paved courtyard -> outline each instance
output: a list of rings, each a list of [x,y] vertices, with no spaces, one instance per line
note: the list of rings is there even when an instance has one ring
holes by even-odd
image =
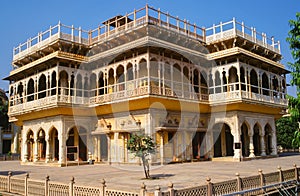
[[[285,169],[292,168],[294,163],[300,166],[300,154],[295,154],[288,156],[283,156],[276,158],[264,159],[241,162],[198,162],[178,164],[171,164],[163,166],[152,166],[150,174],[158,179],[152,179],[148,180],[144,179],[144,174],[141,166],[125,165],[109,165],[99,164],[64,167],[32,166],[23,166],[17,161],[0,161],[0,175],[7,175],[7,171],[12,171],[14,176],[24,177],[26,173],[30,173],[30,178],[40,180],[45,179],[45,175],[49,175],[51,181],[68,183],[73,175],[77,185],[99,186],[101,179],[105,179],[108,188],[123,190],[139,190],[141,183],[144,182],[147,186],[147,190],[153,190],[156,185],[159,185],[165,189],[170,182],[174,183],[174,188],[181,188],[204,184],[206,183],[206,178],[210,177],[213,182],[217,182],[235,178],[235,173],[240,173],[241,177],[253,175],[257,174],[259,169],[262,169],[264,173],[276,171],[279,165],[283,170]]]

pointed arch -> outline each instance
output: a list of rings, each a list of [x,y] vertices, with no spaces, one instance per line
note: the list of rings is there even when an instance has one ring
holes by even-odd
[[[34,81],[31,77],[27,84],[27,102],[35,100],[34,99],[34,91],[35,87],[33,86],[35,86]]]
[[[250,78],[251,92],[256,93],[258,93],[258,75],[257,73],[253,68],[250,72]]]
[[[56,95],[57,80],[56,77],[56,71],[53,71],[51,75],[51,95]]]
[[[215,83],[214,81],[215,85],[215,93],[221,93],[221,80],[219,71],[216,71],[215,74]]]
[[[36,143],[38,150],[38,154],[39,160],[44,160],[46,157],[46,150],[47,146],[46,145],[46,139],[45,141],[46,134],[45,132],[41,127],[37,133],[37,145]]]
[[[49,159],[53,161],[58,161],[59,159],[59,147],[58,132],[57,128],[54,126],[52,126],[49,130],[49,146],[50,150]]]
[[[83,90],[82,81],[82,76],[79,72],[76,76],[76,96],[81,97],[82,97],[82,88]]]
[[[132,63],[128,63],[126,67],[127,73],[127,81],[129,81],[134,80],[133,67]]]
[[[99,92],[98,90],[99,95],[101,95],[105,94],[105,82],[104,73],[101,71],[100,70],[98,82],[98,86]]]
[[[239,90],[239,86],[238,84],[239,80],[237,72],[237,68],[232,66],[229,70],[229,74],[228,83],[230,84],[235,83],[235,85],[230,85],[230,89],[228,90],[232,91]]]
[[[87,156],[87,129],[86,129],[82,126],[75,126],[68,130],[68,138],[66,142],[67,147],[77,147],[78,149],[78,155],[79,161],[86,161],[88,157]],[[74,161],[76,160],[76,155],[74,154],[68,154],[67,160]]]
[[[272,128],[269,123],[267,123],[264,128],[264,131],[265,135],[264,133],[265,148],[266,154],[269,155],[272,153],[272,139],[273,135],[272,132],[273,132]]]
[[[254,125],[253,130],[253,138],[254,152],[255,156],[260,156],[261,154],[261,146],[260,137],[262,129],[261,130],[261,126],[258,122]]]
[[[92,73],[90,77],[89,83],[90,97],[93,97],[97,95],[97,77],[95,73]]]
[[[269,96],[269,79],[266,73],[264,72],[262,75],[262,91],[263,95],[265,95]]]
[[[60,72],[59,75],[59,94],[66,95],[68,95],[68,81],[69,77],[67,72],[64,70]]]
[[[212,129],[213,129],[213,133],[214,149],[214,157],[231,156],[235,155],[234,154],[233,146],[234,142],[233,136],[231,132],[230,126],[226,123],[219,122],[214,125]]]
[[[245,70],[243,66],[241,66],[240,69],[240,76],[241,90],[245,91],[246,89],[246,82],[245,77],[246,73],[245,75]]]

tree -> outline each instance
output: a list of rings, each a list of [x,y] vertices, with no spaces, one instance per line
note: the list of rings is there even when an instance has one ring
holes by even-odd
[[[295,120],[299,123],[300,119],[300,12],[299,12],[295,14],[297,15],[295,20],[290,20],[289,23],[291,29],[290,30],[288,34],[287,41],[290,45],[291,53],[294,60],[294,63],[289,62],[288,64],[291,70],[291,74],[292,78],[291,80],[291,84],[297,88],[297,95],[296,97],[288,96],[289,102],[289,113],[291,114],[291,118]],[[295,132],[294,135],[293,144],[297,146],[300,146],[300,134],[299,125],[298,128]]]
[[[277,120],[276,122],[277,140],[278,145],[282,146],[285,149],[290,149],[298,146],[293,146],[291,142],[293,139],[295,130],[297,130],[298,126],[297,121],[289,116],[285,117],[283,117]]]
[[[131,152],[135,154],[135,156],[141,158],[143,165],[145,176],[146,179],[150,178],[150,173],[149,169],[150,169],[148,156],[153,153],[155,152],[155,145],[152,138],[144,133],[142,132],[138,132],[140,133],[136,133],[132,134],[129,140],[127,145],[127,149]]]

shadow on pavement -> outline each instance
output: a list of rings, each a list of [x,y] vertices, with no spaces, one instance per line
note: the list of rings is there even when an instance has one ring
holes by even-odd
[[[280,153],[279,156],[280,157],[295,156],[296,156],[300,154],[299,152],[283,152],[285,153]]]
[[[12,171],[12,175],[19,175],[28,173],[29,172],[23,171]],[[0,171],[0,175],[2,175],[7,176],[9,171]]]

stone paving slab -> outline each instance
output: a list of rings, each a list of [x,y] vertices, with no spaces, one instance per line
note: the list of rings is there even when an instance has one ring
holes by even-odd
[[[14,176],[19,178],[24,177],[26,173],[30,173],[30,179],[41,180],[45,179],[46,174],[50,176],[50,180],[56,182],[69,183],[72,176],[74,176],[76,185],[93,186],[100,186],[101,179],[105,179],[108,188],[122,190],[134,190],[138,191],[142,182],[146,184],[148,190],[153,190],[155,186],[160,185],[164,190],[171,181],[176,189],[180,188],[189,187],[206,184],[206,178],[210,177],[213,182],[218,182],[236,178],[235,173],[240,173],[241,177],[249,176],[258,174],[258,170],[262,169],[263,173],[276,172],[279,165],[283,170],[293,168],[293,164],[297,164],[300,168],[300,154],[298,153],[290,156],[284,156],[276,158],[264,159],[239,162],[209,162],[211,161],[200,162],[172,164],[161,166],[151,166],[150,175],[159,179],[144,179],[144,174],[141,166],[135,165],[107,165],[103,164],[87,165],[64,167],[35,166],[27,165],[20,165],[20,162],[16,161],[0,161],[0,175],[7,175],[7,171],[12,171]]]

